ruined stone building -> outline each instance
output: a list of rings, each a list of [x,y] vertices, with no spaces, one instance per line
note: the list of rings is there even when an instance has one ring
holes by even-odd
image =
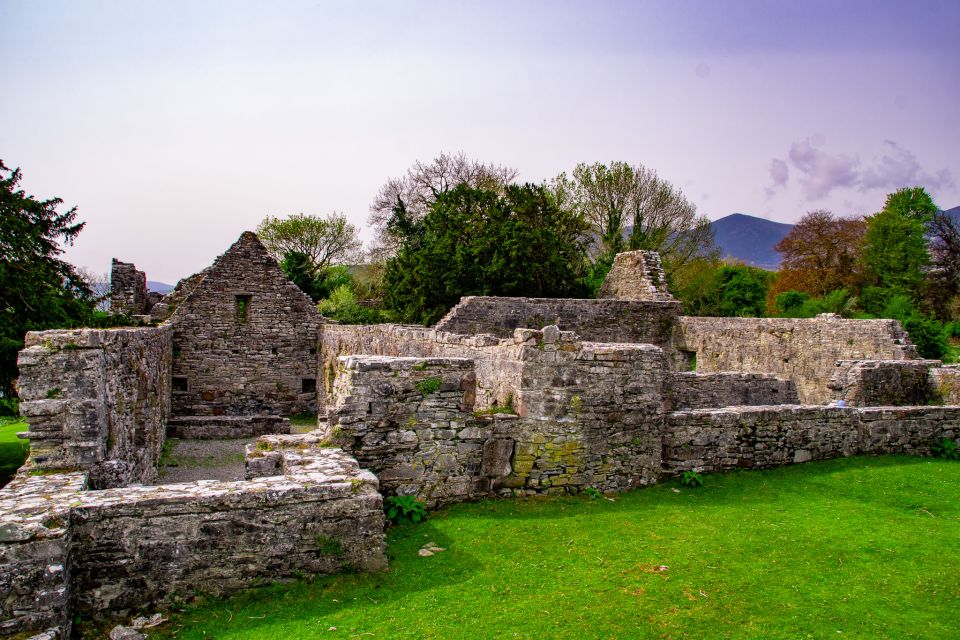
[[[960,435],[960,370],[918,357],[898,322],[888,320],[711,318],[687,318],[667,290],[657,254],[638,251],[618,256],[599,300],[466,297],[432,328],[395,325],[347,326],[328,322],[282,272],[253,233],[246,233],[207,269],[185,280],[161,301],[146,300],[134,265],[115,263],[115,305],[148,314],[152,326],[29,333],[19,358],[21,410],[30,423],[31,457],[0,497],[0,635],[47,630],[63,637],[75,614],[93,618],[125,615],[147,606],[161,606],[191,592],[225,594],[262,580],[353,569],[376,571],[386,567],[383,496],[413,494],[433,507],[481,497],[625,490],[655,483],[684,471],[766,467],[850,455],[884,453],[927,454],[938,439]],[[166,438],[259,437],[246,447],[245,480],[151,485]],[[287,415],[318,411],[317,431],[290,435]]]

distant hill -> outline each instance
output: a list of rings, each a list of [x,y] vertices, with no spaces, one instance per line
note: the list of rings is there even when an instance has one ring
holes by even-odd
[[[175,286],[161,282],[151,281],[148,280],[146,284],[148,291],[153,291],[162,294],[168,293],[174,289]]]
[[[711,223],[715,236],[716,245],[721,249],[723,257],[731,257],[751,265],[769,269],[777,269],[783,257],[772,248],[794,227],[790,224],[776,222],[740,213],[734,213]],[[960,224],[960,206],[942,210]]]
[[[773,248],[794,226],[790,224],[781,223],[740,213],[734,213],[711,223],[717,246],[721,249],[723,257],[731,257],[742,261],[749,265],[770,269],[777,269],[782,258]]]

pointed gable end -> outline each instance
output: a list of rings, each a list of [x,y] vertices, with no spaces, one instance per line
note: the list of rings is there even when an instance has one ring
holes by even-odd
[[[317,410],[318,345],[323,318],[307,295],[291,282],[254,233],[245,231],[236,242],[216,260],[202,280],[179,306],[171,318],[174,329],[174,375],[173,414],[178,415],[209,415],[290,414]]]

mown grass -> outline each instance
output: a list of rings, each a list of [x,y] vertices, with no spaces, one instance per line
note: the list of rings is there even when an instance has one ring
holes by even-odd
[[[376,575],[344,575],[255,589],[226,600],[212,600],[180,613],[151,637],[242,639],[299,638],[560,638],[960,638],[960,556],[957,552],[960,539],[960,463],[899,457],[840,459],[770,470],[706,476],[706,487],[690,490],[671,483],[607,499],[563,498],[490,501],[460,505],[435,513],[425,524],[393,528],[388,535],[391,571]],[[430,541],[448,550],[431,557],[418,557],[417,550]]]
[[[15,434],[28,430],[28,424],[18,417],[14,418],[0,417],[0,487],[4,486],[12,478],[16,471],[25,461],[29,446],[27,442],[19,439]]]

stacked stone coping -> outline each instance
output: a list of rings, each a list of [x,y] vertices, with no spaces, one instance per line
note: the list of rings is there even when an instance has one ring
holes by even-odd
[[[679,317],[675,331],[676,347],[681,351],[695,354],[697,372],[738,372],[767,374],[794,380],[801,403],[826,405],[835,397],[830,385],[837,360],[905,360],[917,358],[916,350],[896,320],[850,320],[827,314],[812,319]]]
[[[666,474],[675,474],[690,470],[713,472],[742,468],[763,468],[845,456],[883,454],[930,455],[932,445],[942,438],[957,438],[960,433],[960,407],[934,407],[930,406],[847,408],[804,405],[785,405],[776,407],[730,407],[719,409],[683,411],[667,414],[663,439],[663,469]]]
[[[0,633],[15,633],[59,627],[68,638],[70,622],[74,614],[97,618],[124,615],[146,607],[165,606],[190,597],[195,592],[223,595],[263,581],[338,572],[346,568],[376,572],[386,568],[384,518],[378,480],[342,451],[317,448],[279,475],[238,482],[201,481],[190,483],[85,491],[86,474],[18,475],[0,494],[0,582],[4,587],[0,603]]]
[[[347,449],[379,476],[385,494],[414,494],[432,506],[490,495],[578,492],[589,485],[604,491],[618,491],[655,482],[659,472],[662,393],[666,370],[663,350],[647,345],[578,342],[574,333],[547,326],[543,331],[517,329],[513,340],[521,370],[521,382],[513,399],[515,414],[472,414],[475,379],[472,359],[351,356],[340,358],[334,389],[335,401],[329,409],[326,436]]]
[[[92,485],[100,488],[152,481],[156,475],[156,465],[162,450],[167,419],[170,413],[170,375],[172,352],[172,331],[168,326],[138,328],[59,330],[26,333],[25,348],[18,355],[20,411],[30,424],[30,465],[37,473],[68,469],[89,471]]]
[[[939,398],[936,387],[932,383],[931,372],[942,365],[940,360],[838,360],[829,387],[834,393],[834,400],[842,400],[850,406],[904,406],[928,404]]]
[[[799,403],[795,382],[791,380],[764,374],[742,373],[713,373],[683,372],[671,374],[665,396],[666,410],[670,411],[733,406],[753,406],[795,404]]]
[[[253,232],[245,232],[195,283],[170,317],[174,332],[173,376],[176,383],[172,396],[173,414],[179,416],[202,415],[285,415],[317,411],[321,327],[326,321],[306,294],[290,281]]]
[[[617,253],[598,295],[599,298],[611,298],[625,300],[641,300],[671,302],[676,300],[667,290],[667,279],[663,269],[659,253],[652,251],[639,250],[629,252]]]

